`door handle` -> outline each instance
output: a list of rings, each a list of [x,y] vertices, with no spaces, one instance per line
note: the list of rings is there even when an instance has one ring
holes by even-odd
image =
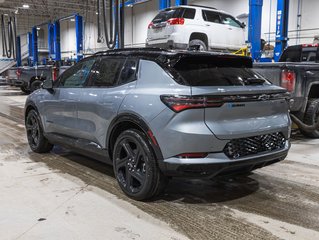
[[[233,30],[233,28],[228,28],[229,30]]]
[[[210,24],[205,24],[205,26],[210,26]]]

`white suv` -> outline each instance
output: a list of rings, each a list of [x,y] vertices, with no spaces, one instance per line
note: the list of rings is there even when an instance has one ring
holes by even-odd
[[[160,12],[152,21],[149,25],[146,42],[146,46],[151,47],[158,47],[172,49],[186,49],[195,46],[199,46],[201,50],[217,50],[228,51],[237,50],[245,46],[245,25],[241,23],[235,18],[229,14],[223,11],[217,10],[213,8],[191,5],[185,5],[176,7],[168,8]]]

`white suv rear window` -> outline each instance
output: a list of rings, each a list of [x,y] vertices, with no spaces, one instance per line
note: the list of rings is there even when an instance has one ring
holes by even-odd
[[[158,23],[165,22],[170,19],[173,18],[179,18],[194,19],[196,11],[195,9],[189,8],[176,8],[172,9],[167,9],[163,11],[162,11],[154,18],[152,22],[154,23]]]

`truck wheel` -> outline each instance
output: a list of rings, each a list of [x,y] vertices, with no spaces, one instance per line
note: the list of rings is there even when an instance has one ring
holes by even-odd
[[[31,85],[30,90],[31,88],[31,92],[35,92],[34,91],[41,88],[42,81],[38,80],[36,80],[32,82]]]
[[[155,156],[145,134],[135,129],[130,129],[122,132],[116,141],[113,154],[114,168],[115,176],[123,192],[130,197],[136,200],[145,200],[159,194],[165,187],[168,181],[168,179],[162,174],[157,165]]]
[[[319,121],[319,99],[309,99],[308,102],[306,111],[304,119],[304,123],[308,125],[312,125]],[[312,138],[319,138],[319,129],[316,130],[308,132],[306,131],[300,131],[306,136]]]
[[[199,51],[207,51],[207,49],[208,49],[206,45],[202,40],[194,39],[195,40],[191,40],[189,43],[189,48],[196,47],[194,46],[199,46]]]
[[[53,145],[45,138],[43,134],[43,130],[40,118],[38,113],[34,110],[30,110],[27,115],[25,125],[26,125],[27,137],[29,145],[32,151],[36,152],[37,153],[46,153],[50,151],[53,147]]]
[[[21,86],[20,88],[22,92],[26,93],[27,94],[31,93],[30,92],[25,86]]]

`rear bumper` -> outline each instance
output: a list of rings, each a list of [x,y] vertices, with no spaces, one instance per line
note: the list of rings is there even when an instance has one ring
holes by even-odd
[[[147,41],[146,43],[146,47],[154,47],[166,49],[184,49],[184,50],[188,48],[188,44],[181,43],[177,43],[172,40],[166,40],[164,41]]]
[[[287,140],[284,149],[279,150],[268,153],[262,153],[238,159],[234,160],[229,159],[224,153],[214,153],[210,154],[205,158],[184,159],[176,158],[171,158],[163,160],[164,164],[162,166],[164,174],[168,176],[179,177],[209,178],[211,178],[222,175],[229,175],[246,173],[259,168],[284,160],[286,157],[290,148],[290,142]]]

